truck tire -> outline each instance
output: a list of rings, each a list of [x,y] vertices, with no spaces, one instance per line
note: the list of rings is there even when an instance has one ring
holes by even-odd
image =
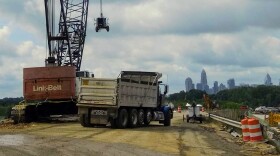
[[[117,128],[117,123],[116,119],[110,118],[111,129],[112,128],[114,129]]]
[[[133,128],[137,127],[138,117],[138,113],[136,109],[129,109],[128,116],[129,117],[128,120],[128,126],[132,128]]]
[[[119,128],[123,129],[127,127],[128,121],[128,113],[126,109],[125,108],[121,108],[123,109],[120,109],[117,120],[117,124],[118,128]]]
[[[171,114],[170,110],[165,114],[164,125],[165,126],[170,126],[171,124]]]
[[[89,120],[89,118],[88,114],[80,114],[80,124],[84,127],[90,127],[91,126]]]
[[[145,114],[143,109],[139,109],[138,114],[138,125],[141,126],[145,123],[144,122]]]
[[[152,119],[152,113],[150,109],[148,109],[146,110],[144,116],[145,114],[144,119],[144,125],[147,126],[149,125]]]

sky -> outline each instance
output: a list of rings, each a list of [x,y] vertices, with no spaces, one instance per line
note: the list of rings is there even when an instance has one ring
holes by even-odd
[[[280,0],[210,0],[177,0],[173,1],[167,0],[103,0],[103,15],[109,18],[110,32],[103,31],[95,33],[94,19],[100,16],[99,0],[89,0],[88,27],[81,70],[87,70],[92,72],[98,77],[116,78],[122,70],[153,71],[163,73],[162,81],[169,84],[170,94],[185,90],[185,79],[190,76],[195,84],[200,82],[201,69],[205,69],[209,86],[213,88],[213,82],[217,81],[226,85],[228,79],[234,78],[236,85],[243,84],[263,84],[266,74],[270,74],[273,84],[279,84],[280,72]],[[0,98],[7,97],[23,97],[23,68],[30,67],[41,67],[45,65],[44,61],[47,55],[44,0],[0,0]]]

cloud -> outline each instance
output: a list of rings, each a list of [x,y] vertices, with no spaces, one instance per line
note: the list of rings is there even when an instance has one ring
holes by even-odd
[[[171,1],[164,1],[160,0],[148,1],[143,0],[138,3],[126,4],[128,3],[108,3],[104,4],[104,15],[110,18],[113,33],[122,34],[152,35],[165,33],[166,34],[190,34],[188,35],[206,33],[231,33],[245,30],[251,27],[256,27],[273,29],[277,29],[280,25],[278,16],[280,8],[279,7],[280,1],[269,1],[265,2],[253,0],[246,1],[240,0],[233,1],[229,0],[216,1],[211,3],[207,0],[193,1],[179,0],[175,2]],[[99,5],[92,4],[90,8],[90,17],[93,18],[99,15]]]
[[[3,58],[4,57],[10,57],[15,55],[12,53],[14,50],[14,48],[12,44],[9,40],[10,34],[11,34],[11,30],[8,26],[4,26],[1,28],[0,26],[0,44],[1,50],[0,50],[2,58],[1,56],[0,58],[0,66],[3,65],[3,61],[1,61]]]
[[[10,29],[6,26],[2,26],[4,27],[0,28],[0,40],[2,40],[2,41],[6,39],[7,35],[8,37],[10,33]]]
[[[0,42],[0,46],[5,47],[5,49],[12,49],[12,51],[6,51],[7,54],[10,54],[5,56],[1,55],[0,60],[0,91],[1,95],[0,97],[19,97],[23,95],[22,91],[23,73],[23,68],[30,67],[43,66],[45,55],[44,50],[45,52],[44,48],[34,44],[32,41],[25,41],[18,45],[18,47],[14,48],[12,44],[3,45],[2,46]]]
[[[278,16],[280,12],[280,1],[242,0],[219,0],[215,1],[203,0],[196,1],[186,0],[169,1],[155,0],[121,0],[117,1],[107,0],[103,4],[103,15],[109,18],[110,32],[103,31],[96,33],[94,29],[94,19],[100,16],[99,1],[90,1],[88,21],[88,27],[82,64],[82,69],[92,71],[96,77],[117,77],[121,70],[138,70],[163,72],[163,81],[170,83],[171,93],[184,90],[185,78],[191,77],[195,83],[199,82],[201,70],[205,68],[208,78],[209,86],[216,80],[225,84],[227,79],[235,77],[236,83],[263,83],[266,72],[270,74],[275,83],[280,77],[280,65],[279,61],[280,55],[280,21]],[[0,1],[0,44],[1,48],[0,65],[0,89],[1,96],[22,96],[22,72],[21,68],[43,66],[47,51],[46,46],[44,5],[43,1],[33,0],[22,1],[18,0]],[[55,14],[59,16],[59,9]],[[9,92],[4,92],[8,88]]]

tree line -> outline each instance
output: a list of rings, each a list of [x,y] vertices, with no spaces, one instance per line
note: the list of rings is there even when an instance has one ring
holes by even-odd
[[[221,91],[216,94],[210,95],[209,96],[212,101],[219,105],[220,108],[238,108],[242,105],[246,105],[252,108],[255,108],[259,106],[276,107],[280,106],[280,86],[267,86],[261,85],[256,87],[240,87],[232,89],[226,90]],[[167,101],[171,102],[177,107],[178,105],[185,106],[187,102],[191,104],[194,100],[197,103],[204,104],[203,96],[207,92],[193,89],[188,92],[182,91],[167,96]],[[6,98],[0,99],[0,113],[3,108],[11,107],[23,100],[23,97],[18,97],[16,98]]]
[[[280,86],[269,86],[259,85],[261,86],[253,87],[238,87],[233,89],[225,90],[218,92],[217,94],[209,95],[210,99],[216,103],[222,108],[238,108],[242,105],[246,105],[252,108],[255,108],[259,106],[276,107],[280,106]],[[193,89],[188,92],[182,91],[178,93],[170,94],[167,98],[167,100],[171,102],[176,106],[180,105],[184,107],[187,102],[189,103],[194,102],[204,104],[203,95],[207,93],[204,91],[197,90]]]
[[[4,106],[3,107],[14,105],[18,103],[23,100],[23,97],[11,98],[9,98],[5,97],[7,98],[0,99],[0,106]]]

